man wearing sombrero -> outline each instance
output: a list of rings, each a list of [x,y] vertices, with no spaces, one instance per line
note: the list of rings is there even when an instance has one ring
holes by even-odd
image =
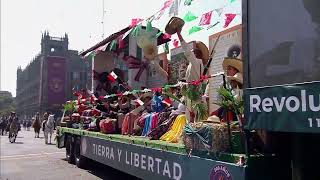
[[[229,83],[229,85],[231,89],[232,95],[239,100],[242,98],[243,94],[242,87],[243,89],[243,77],[241,73],[237,73],[233,76],[227,76],[227,79]]]
[[[155,88],[160,87],[168,83],[168,73],[161,67],[159,63],[161,60],[162,59],[166,58],[167,55],[164,53],[153,55],[151,57],[147,54],[145,52],[145,57],[150,63],[148,67],[148,71],[147,86],[149,88]],[[158,52],[157,50],[156,52]]]
[[[152,30],[142,29],[140,33],[137,37],[137,43],[138,47],[142,49],[143,54],[144,58],[144,63],[147,64],[146,71],[147,69],[147,77],[143,85],[149,88],[153,88],[160,87],[168,83],[168,75],[166,71],[160,65],[161,60],[167,60],[167,56],[165,53],[159,54],[158,53],[158,42],[156,37],[155,37],[158,32],[158,29],[151,27]]]
[[[204,64],[206,64],[209,58],[209,53],[208,49],[205,44],[199,41],[195,42],[195,46],[192,51],[188,46],[188,45],[183,38],[181,34],[181,29],[177,29],[177,34],[179,39],[181,43],[182,49],[183,47],[185,58],[189,61],[189,65],[187,67],[186,74],[185,78],[187,82],[190,82],[195,80],[199,80],[204,70]],[[196,113],[196,111],[192,109],[192,106],[191,101],[187,100],[187,106],[190,111],[190,108],[192,112],[186,111],[186,115],[188,122],[193,121],[193,118],[190,117],[190,113]],[[199,101],[201,100],[200,98]]]
[[[243,85],[243,74],[242,76],[243,70],[243,65],[242,60],[235,58],[240,55],[240,47],[236,46],[234,46],[229,49],[228,53],[228,57],[224,58],[224,60],[222,64],[223,68],[223,69],[226,73],[227,81],[227,85],[231,90],[232,95],[237,99],[241,99],[243,95],[242,87]],[[224,110],[221,106],[220,108],[213,112],[211,115],[215,115],[222,119],[224,118],[223,115]],[[229,119],[234,119],[235,117],[233,113],[229,115]],[[218,100],[219,101],[223,100],[222,99],[219,95]]]
[[[194,49],[192,51],[188,46],[188,45],[183,38],[181,34],[181,30],[180,28],[177,32],[178,37],[181,43],[181,45],[185,53],[184,53],[186,58],[189,62],[189,65],[187,66],[186,75],[186,79],[189,83],[189,81],[199,80],[203,72],[204,68],[204,64],[206,64],[209,58],[209,53],[208,49],[205,44],[199,41],[196,42],[195,45]]]

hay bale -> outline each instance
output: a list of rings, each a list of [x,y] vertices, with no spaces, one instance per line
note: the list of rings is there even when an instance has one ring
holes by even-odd
[[[197,123],[192,123],[190,124],[192,128],[196,130],[200,130],[202,128],[207,128],[209,135],[208,139],[209,138],[211,138],[210,144],[209,145],[205,145],[199,137],[196,134],[188,135],[184,130],[183,135],[183,141],[187,149],[191,150],[202,151],[206,151],[215,153],[218,152],[225,152],[227,151],[229,147],[228,138],[229,138],[227,124],[223,123],[211,123],[195,122]]]

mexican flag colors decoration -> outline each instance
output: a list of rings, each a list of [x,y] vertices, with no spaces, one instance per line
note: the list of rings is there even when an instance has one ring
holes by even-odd
[[[112,82],[116,82],[116,81],[118,77],[113,71],[108,75],[108,79]]]

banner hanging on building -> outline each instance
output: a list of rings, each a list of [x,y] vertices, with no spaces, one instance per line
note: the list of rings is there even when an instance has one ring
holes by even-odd
[[[47,86],[48,105],[51,106],[61,106],[61,104],[65,103],[65,96],[66,98],[65,91],[66,70],[66,59],[63,57],[57,57],[49,56],[51,57],[47,57]]]

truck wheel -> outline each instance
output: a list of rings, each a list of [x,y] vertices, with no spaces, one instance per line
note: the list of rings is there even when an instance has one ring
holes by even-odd
[[[86,161],[86,157],[82,156],[80,152],[81,142],[81,138],[79,137],[78,136],[75,140],[74,157],[75,155],[75,163],[78,168],[85,168]]]
[[[67,134],[66,141],[66,160],[69,162],[67,163],[74,164],[75,160],[74,151],[74,144],[72,140],[73,139],[72,136],[68,135]]]

